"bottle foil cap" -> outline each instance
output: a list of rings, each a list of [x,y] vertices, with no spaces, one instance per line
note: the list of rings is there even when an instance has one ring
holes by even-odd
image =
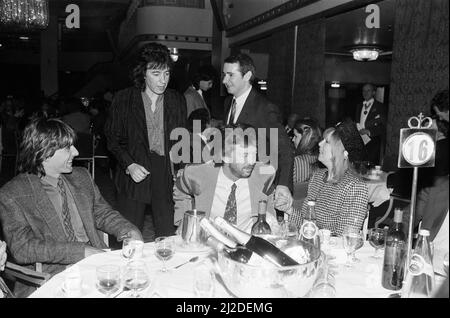
[[[402,221],[403,211],[400,209],[395,209],[394,212],[394,222],[397,223],[401,223]]]

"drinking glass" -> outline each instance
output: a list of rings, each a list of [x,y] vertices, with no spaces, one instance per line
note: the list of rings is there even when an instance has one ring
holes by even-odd
[[[353,267],[353,264],[360,261],[354,255],[355,251],[363,246],[363,238],[362,231],[351,227],[344,228],[343,237],[343,241],[344,249],[347,254],[347,260],[345,264],[346,267]]]
[[[124,285],[132,291],[131,297],[135,298],[139,298],[140,296],[139,292],[143,290],[149,286],[150,282],[150,277],[144,262],[140,260],[131,260],[126,266],[124,273]]]
[[[381,257],[379,256],[378,255],[378,250],[384,247],[386,236],[386,230],[381,228],[373,228],[368,230],[368,239],[371,246],[375,248],[374,254],[370,257],[377,259]]]
[[[197,297],[202,298],[210,298],[214,296],[214,283],[215,279],[214,274],[206,265],[202,264],[195,268],[194,273],[194,291]]]
[[[96,288],[102,293],[108,296],[114,293],[119,290],[120,286],[120,267],[116,265],[103,265],[96,268],[96,278],[97,280],[96,284]]]
[[[130,238],[126,238],[123,240],[122,249],[122,255],[125,259],[130,260],[134,258],[138,258],[142,257],[143,247],[144,242]]]
[[[334,278],[329,272],[329,265],[325,263],[323,270],[323,276],[318,279],[318,280],[315,284],[313,290],[311,291],[310,298],[335,298],[336,296],[336,290],[334,286]]]
[[[159,237],[155,239],[155,253],[158,259],[162,260],[163,262],[163,268],[159,271],[164,273],[169,271],[166,267],[166,261],[170,259],[173,256],[174,252],[174,244],[172,238],[163,236],[164,237]]]

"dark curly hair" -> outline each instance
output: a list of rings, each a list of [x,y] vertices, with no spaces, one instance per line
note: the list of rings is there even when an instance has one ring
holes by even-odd
[[[147,69],[162,69],[167,68],[170,70],[172,69],[173,63],[171,58],[169,49],[164,45],[157,43],[152,42],[144,46],[140,52],[137,64],[132,71],[132,75],[135,87],[144,91],[145,87],[145,79],[144,79]]]
[[[45,176],[46,174],[43,165],[44,160],[53,156],[56,150],[72,146],[76,139],[76,134],[71,127],[59,119],[37,117],[32,119],[30,123],[25,127],[19,153],[18,168],[20,172],[34,174],[40,176]]]

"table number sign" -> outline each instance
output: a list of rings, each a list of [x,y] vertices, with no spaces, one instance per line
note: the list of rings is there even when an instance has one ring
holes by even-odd
[[[398,167],[401,168],[424,167],[434,167],[435,161],[436,135],[438,130],[430,128],[432,124],[432,121],[430,117],[424,117],[421,112],[418,116],[411,117],[408,121],[408,126],[411,128],[404,128],[400,130],[399,154],[398,161]]]

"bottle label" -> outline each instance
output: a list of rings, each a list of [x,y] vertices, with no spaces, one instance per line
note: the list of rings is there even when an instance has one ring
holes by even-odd
[[[432,275],[433,273],[433,269],[431,264],[428,264],[422,256],[418,254],[412,254],[410,264],[408,268],[409,273],[414,276],[418,276],[422,274]]]
[[[314,222],[310,221],[304,221],[300,229],[300,231],[301,235],[307,239],[311,239],[318,235],[318,228]]]

